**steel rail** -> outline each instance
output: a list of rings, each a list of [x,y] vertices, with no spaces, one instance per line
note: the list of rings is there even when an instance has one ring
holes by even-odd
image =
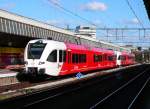
[[[137,75],[137,76],[133,78],[123,85],[116,90],[111,93],[107,96],[102,99],[98,102],[92,106],[91,105],[90,109],[94,109],[95,108],[100,104],[105,101],[113,95],[115,94],[127,86],[139,77],[143,74],[150,69],[150,68],[148,68],[141,73]]]

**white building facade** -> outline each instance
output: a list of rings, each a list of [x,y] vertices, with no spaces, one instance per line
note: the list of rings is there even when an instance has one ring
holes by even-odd
[[[76,33],[76,35],[82,35],[90,37],[96,39],[96,28],[93,26],[94,27],[90,26],[77,26],[75,31]]]

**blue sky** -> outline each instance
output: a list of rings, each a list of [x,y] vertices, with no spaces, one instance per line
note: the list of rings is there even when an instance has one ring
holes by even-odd
[[[134,15],[127,4],[126,0],[0,0],[0,9],[2,9],[21,15],[41,21],[60,27],[65,28],[69,25],[69,27],[74,29],[76,26],[80,25],[84,25],[88,26],[91,25],[87,22],[81,19],[66,12],[55,5],[52,3],[55,3],[63,7],[68,10],[72,11],[72,12],[77,14],[82,17],[97,25],[98,28],[110,27],[114,28],[118,28],[129,27],[127,28],[137,27],[142,28],[139,22]],[[130,3],[136,14],[144,26],[146,28],[150,27],[150,22],[147,15],[143,1],[144,0],[129,0]],[[129,40],[136,41],[140,41],[142,40],[137,38],[139,37],[137,36],[127,39],[127,41],[131,41]],[[100,37],[101,32],[97,33],[99,34],[98,38],[101,39],[105,39],[102,37]],[[149,41],[150,38],[146,39],[141,39],[144,41]],[[143,46],[141,45],[145,43],[137,43],[138,46]],[[149,46],[149,43],[146,44]],[[150,30],[149,32],[146,34],[149,34]],[[138,34],[137,30],[136,33]],[[136,39],[131,39],[134,38]]]
[[[66,25],[70,25],[71,28],[76,28],[74,27],[81,24],[86,25],[91,25],[84,21],[79,18],[67,13],[58,7],[52,4],[51,2],[52,2],[56,3],[73,12],[87,19],[100,27],[141,27],[138,21],[132,12],[129,8],[126,2],[126,0],[1,0],[0,4],[0,8],[12,12],[25,16],[36,19],[42,21],[50,23],[54,25],[62,27],[66,27]],[[130,3],[135,11],[137,15],[140,19],[144,26],[145,27],[149,27],[150,23],[147,16],[143,2],[143,0],[129,0]]]

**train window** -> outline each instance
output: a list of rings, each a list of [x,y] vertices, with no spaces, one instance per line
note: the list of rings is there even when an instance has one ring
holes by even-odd
[[[64,50],[59,50],[59,62],[66,62],[66,51]]]
[[[105,53],[104,58],[104,60],[107,60],[107,55]]]
[[[82,59],[85,64],[86,62],[86,54],[83,54],[83,58]]]
[[[76,56],[75,62],[78,63],[79,61],[79,55],[78,54],[74,54],[76,55],[75,58]]]
[[[73,54],[72,57],[72,63],[79,63],[79,54]]]
[[[83,57],[83,62],[87,63],[86,62],[86,54],[84,54]]]
[[[76,58],[76,54],[72,54],[72,63],[75,63],[76,61],[75,62]]]
[[[79,63],[85,63],[86,61],[86,54],[79,54]]]
[[[121,54],[120,59],[121,60],[126,60],[126,56],[122,56]]]
[[[85,63],[86,61],[86,54],[73,54],[72,57],[72,62],[75,63]]]
[[[113,56],[108,56],[108,60],[111,61],[113,61],[113,59],[114,61]]]
[[[103,56],[99,55],[94,54],[94,62],[98,62],[102,61],[102,57]]]
[[[79,63],[82,63],[82,54],[79,54]]]
[[[63,62],[66,62],[66,52],[67,51],[63,50]]]
[[[119,55],[118,60],[121,60],[121,55]]]
[[[59,62],[60,62],[64,61],[63,60],[62,61],[63,57],[62,53],[63,55],[62,50],[59,50]]]
[[[68,51],[68,63],[71,63],[71,53],[72,52]]]
[[[50,54],[47,59],[47,61],[52,62],[57,62],[57,50],[53,50]]]
[[[41,56],[45,48],[46,44],[45,43],[41,43],[38,42],[34,43],[30,43],[28,46],[28,59],[40,59]]]
[[[126,60],[126,56],[124,56],[124,60]]]
[[[100,55],[98,55],[98,59],[99,61],[97,62],[101,62],[102,60],[102,56]]]
[[[117,55],[114,55],[114,60],[118,59],[117,58]]]
[[[97,62],[97,55],[94,54],[94,62]]]

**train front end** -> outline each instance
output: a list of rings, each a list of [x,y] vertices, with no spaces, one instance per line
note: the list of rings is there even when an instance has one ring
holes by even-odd
[[[34,76],[58,76],[60,71],[63,64],[64,63],[58,63],[58,51],[59,47],[64,47],[63,43],[58,42],[49,40],[31,40],[27,45],[25,49],[24,57],[25,61],[25,72],[27,75]]]

